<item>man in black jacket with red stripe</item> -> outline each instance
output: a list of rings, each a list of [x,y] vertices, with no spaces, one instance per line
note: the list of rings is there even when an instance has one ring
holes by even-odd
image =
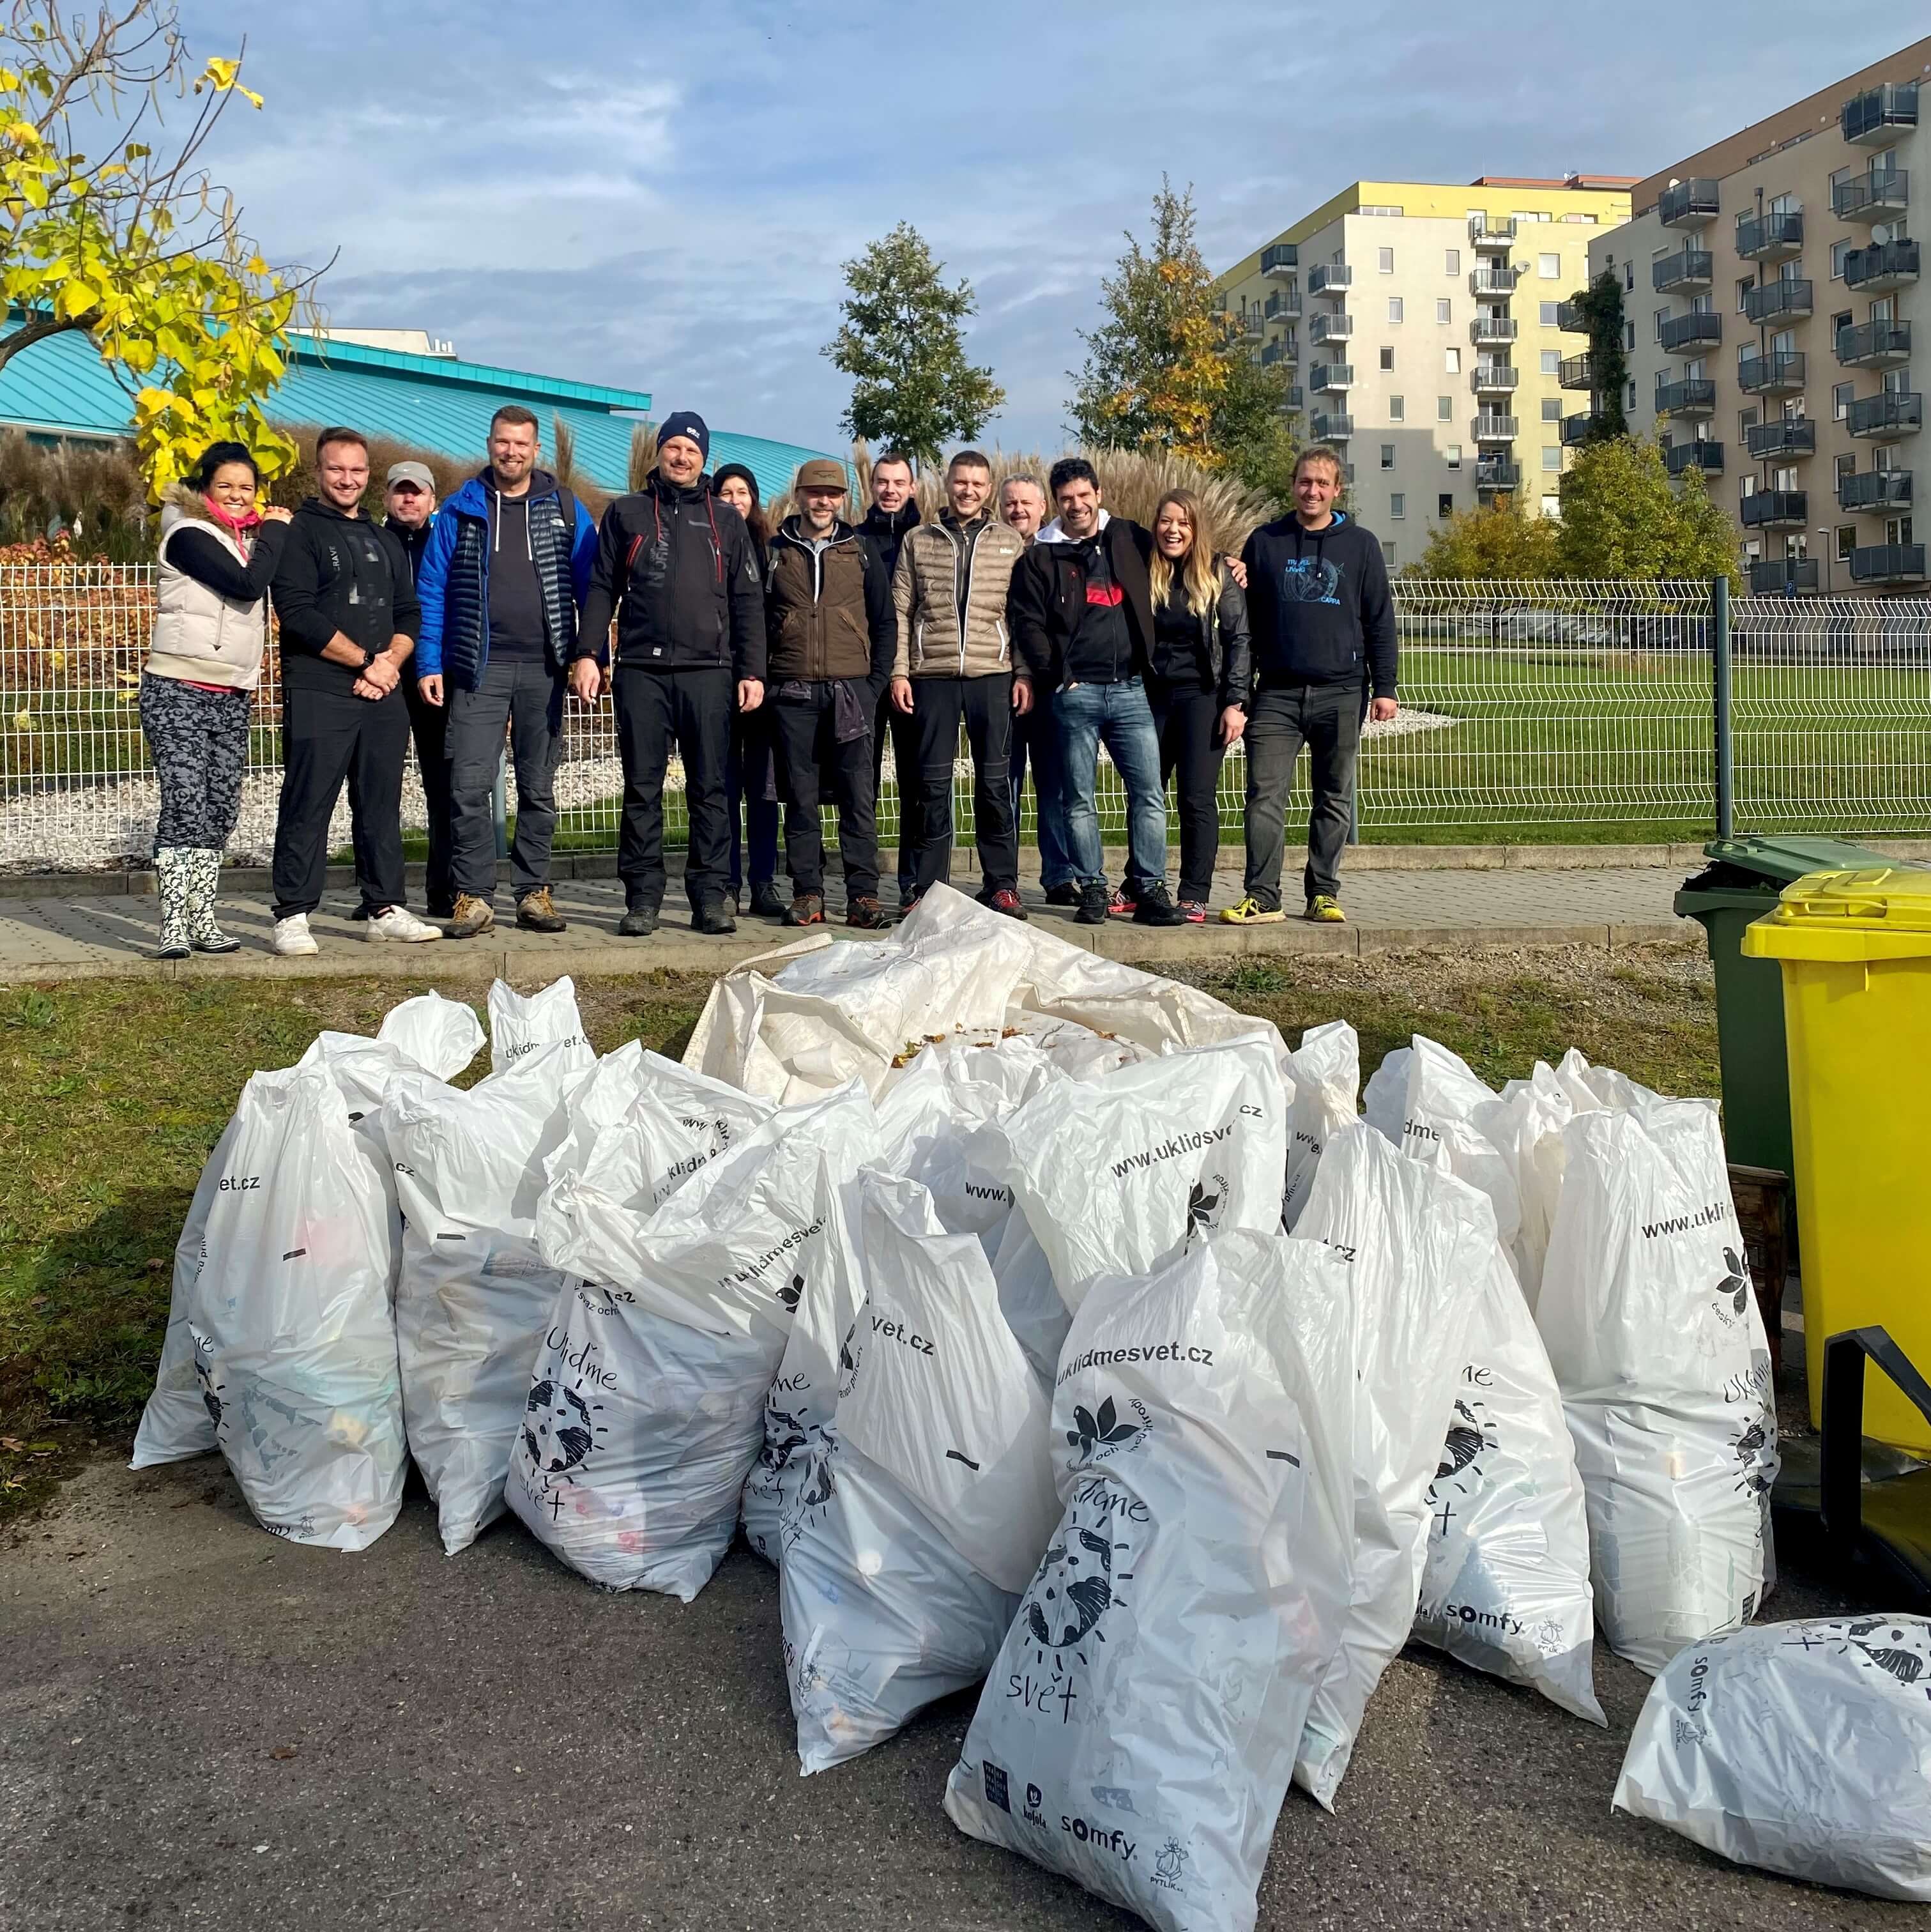
[[[703,418],[686,410],[670,416],[661,430],[657,463],[641,493],[617,499],[606,509],[577,628],[577,655],[605,662],[612,615],[618,622],[613,691],[625,788],[618,860],[628,907],[616,930],[622,936],[644,936],[656,930],[666,878],[663,855],[663,788],[673,741],[683,762],[689,834],[685,878],[695,932],[724,934],[736,930],[726,895],[730,847],[724,776],[733,710],[754,711],[763,700],[766,647],[760,568],[751,535],[736,509],[712,496],[704,469],[710,440]]]

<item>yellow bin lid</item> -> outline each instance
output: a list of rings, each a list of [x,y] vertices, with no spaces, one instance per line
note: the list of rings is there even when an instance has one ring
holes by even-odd
[[[1776,907],[1744,928],[1740,951],[1749,957],[1845,964],[1931,957],[1931,868],[1888,866],[1868,869],[1822,872],[1805,876],[1785,888]]]

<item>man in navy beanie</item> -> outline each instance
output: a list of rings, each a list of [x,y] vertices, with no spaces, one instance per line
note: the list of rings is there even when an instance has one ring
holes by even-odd
[[[706,424],[694,412],[676,411],[660,428],[657,461],[641,492],[616,499],[605,511],[577,630],[577,652],[607,664],[612,616],[618,627],[613,686],[625,785],[618,862],[627,908],[616,930],[622,936],[645,936],[656,930],[667,878],[663,855],[663,790],[673,743],[682,761],[689,834],[685,879],[695,932],[724,934],[736,930],[727,896],[730,838],[725,779],[732,710],[754,711],[763,700],[766,646],[760,571],[753,540],[738,511],[712,495],[705,467],[711,443]]]

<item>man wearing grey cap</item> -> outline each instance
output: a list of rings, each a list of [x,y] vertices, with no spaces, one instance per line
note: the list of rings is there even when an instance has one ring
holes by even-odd
[[[454,914],[455,893],[451,866],[449,772],[445,736],[447,710],[425,701],[416,678],[410,675],[402,680],[427,812],[426,909],[430,919],[448,920]],[[436,478],[426,464],[406,460],[390,466],[386,477],[385,526],[398,538],[409,560],[412,582],[420,577],[423,557],[434,526],[436,494]]]

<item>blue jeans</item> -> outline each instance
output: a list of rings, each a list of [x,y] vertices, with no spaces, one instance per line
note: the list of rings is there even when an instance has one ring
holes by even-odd
[[[1014,718],[1011,764],[1013,804],[1016,822],[1028,760],[1031,764],[1036,808],[1036,838],[1041,858],[1042,886],[1048,890],[1075,882],[1077,874],[1067,835],[1063,770],[1054,713],[1054,694],[1036,680],[1033,707],[1026,716]]]
[[[1083,885],[1105,882],[1105,859],[1095,800],[1098,748],[1103,741],[1127,793],[1129,842],[1128,880],[1132,886],[1143,888],[1165,881],[1166,814],[1156,730],[1141,680],[1137,676],[1112,683],[1081,682],[1061,688],[1054,696],[1053,707],[1063,766],[1067,836],[1077,874]]]

